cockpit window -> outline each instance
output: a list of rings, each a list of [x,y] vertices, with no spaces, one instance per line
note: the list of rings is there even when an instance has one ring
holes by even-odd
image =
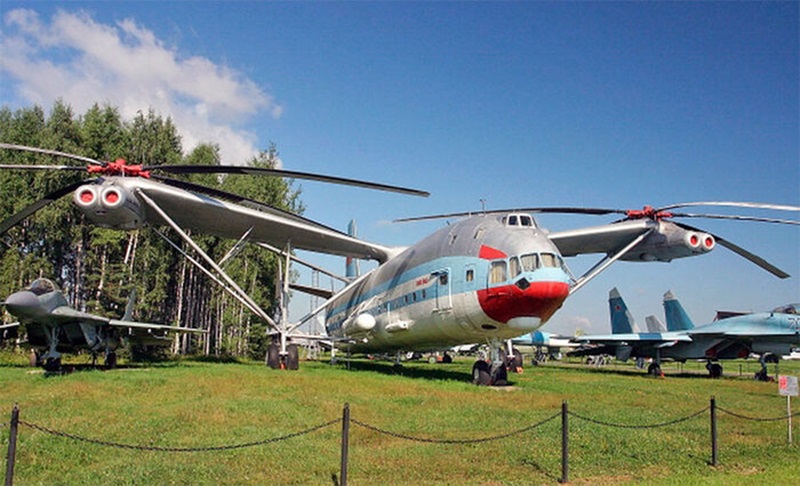
[[[541,256],[542,267],[556,268],[561,267],[561,262],[560,257],[554,254],[548,253],[542,253]]]
[[[50,279],[41,278],[33,281],[29,287],[28,290],[32,292],[37,295],[41,295],[55,291],[57,287]]]
[[[535,271],[540,266],[539,262],[539,258],[537,254],[529,254],[521,256],[522,265],[525,271]]]
[[[800,315],[800,304],[792,304],[784,306],[775,309],[773,312],[778,313],[797,315]]]
[[[490,283],[498,283],[503,282],[507,280],[507,264],[505,260],[499,260],[491,262],[490,273],[489,279]]]
[[[509,273],[512,278],[520,274],[523,270],[519,260],[516,256],[509,259]]]
[[[533,218],[528,214],[510,214],[502,218],[504,224],[509,227],[536,227]]]

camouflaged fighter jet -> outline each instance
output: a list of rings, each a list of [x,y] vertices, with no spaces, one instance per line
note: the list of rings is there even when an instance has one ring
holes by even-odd
[[[155,346],[169,346],[172,342],[172,335],[177,332],[204,333],[208,331],[189,328],[131,321],[132,299],[122,320],[114,319],[78,311],[69,306],[61,290],[50,279],[40,278],[35,280],[24,290],[11,294],[1,304],[20,321],[3,326],[7,331],[25,323],[29,346],[33,348],[32,364],[43,366],[48,371],[60,370],[62,353],[87,350],[94,356],[104,354],[106,368],[114,368],[117,361],[116,350],[126,341],[132,344]]]

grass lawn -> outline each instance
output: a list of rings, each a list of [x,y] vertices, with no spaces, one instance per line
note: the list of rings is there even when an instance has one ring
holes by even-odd
[[[303,362],[298,372],[269,370],[261,362],[217,363],[187,360],[144,365],[130,364],[109,372],[80,366],[72,373],[50,376],[26,367],[26,356],[5,353],[0,361],[0,435],[4,459],[8,441],[8,424],[13,404],[18,403],[21,421],[90,439],[154,448],[203,448],[267,442],[253,447],[192,452],[137,450],[84,442],[20,425],[15,476],[16,484],[333,484],[339,476],[343,405],[349,403],[351,418],[348,484],[556,484],[561,476],[561,416],[536,427],[500,440],[449,444],[416,441],[372,429],[418,438],[455,441],[488,438],[524,429],[558,414],[563,400],[569,401],[570,479],[573,484],[797,484],[800,472],[800,417],[794,417],[794,444],[787,445],[787,420],[751,421],[718,411],[719,449],[718,466],[711,467],[709,412],[664,428],[614,428],[594,422],[643,426],[668,422],[704,410],[714,395],[718,406],[746,417],[771,418],[786,415],[786,398],[778,395],[778,384],[750,380],[759,365],[750,361],[724,362],[725,378],[708,380],[702,363],[665,364],[666,379],[652,379],[630,365],[613,365],[598,369],[566,363],[526,366],[524,374],[510,376],[511,387],[483,388],[469,384],[472,360],[463,358],[452,364],[407,363],[399,372],[389,363],[354,359],[351,363]],[[800,375],[800,362],[781,361],[780,374]],[[333,421],[337,422],[304,435],[270,441]]]

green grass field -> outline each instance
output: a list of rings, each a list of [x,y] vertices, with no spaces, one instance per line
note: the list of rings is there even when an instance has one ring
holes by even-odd
[[[522,375],[511,375],[512,387],[482,388],[469,384],[472,359],[460,359],[450,365],[410,362],[398,373],[389,363],[354,360],[347,371],[344,363],[302,362],[300,372],[274,371],[258,363],[213,363],[188,360],[144,365],[132,364],[110,372],[81,367],[69,374],[49,376],[24,366],[26,357],[3,354],[0,366],[0,401],[2,453],[5,459],[12,406],[18,403],[21,421],[82,437],[137,446],[171,448],[202,448],[260,442],[300,432],[342,417],[343,405],[349,402],[351,418],[348,484],[556,484],[561,476],[561,417],[527,431],[501,440],[462,444],[427,443],[387,434],[359,425],[355,421],[393,433],[422,438],[459,440],[487,438],[523,429],[559,413],[562,401],[567,399],[571,413],[569,478],[573,484],[796,484],[800,475],[800,417],[795,417],[795,443],[787,445],[787,421],[752,421],[719,412],[719,454],[716,468],[709,465],[711,454],[709,412],[664,428],[616,428],[582,420],[579,416],[609,423],[633,425],[657,424],[688,416],[707,407],[713,395],[719,407],[745,416],[767,418],[786,416],[786,398],[778,395],[778,385],[749,379],[759,366],[753,362],[725,362],[726,377],[716,380],[705,379],[703,363],[689,363],[680,374],[676,364],[665,364],[666,379],[653,379],[629,365],[615,365],[597,369],[559,363],[526,367]],[[340,421],[314,432],[247,448],[194,452],[135,450],[83,442],[19,425],[15,484],[333,484],[339,478],[341,425]],[[780,374],[800,375],[800,362],[780,362]]]

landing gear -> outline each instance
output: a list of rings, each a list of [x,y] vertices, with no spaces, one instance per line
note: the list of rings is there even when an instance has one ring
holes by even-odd
[[[515,373],[521,373],[523,369],[523,356],[517,348],[512,348],[512,355],[507,357],[506,361],[508,370]]]
[[[497,341],[490,343],[490,360],[479,359],[473,366],[473,383],[480,386],[504,386],[508,384],[507,379],[507,372],[508,358],[500,343]]]
[[[481,386],[489,386],[492,381],[490,373],[490,369],[488,363],[482,360],[477,360],[473,366],[472,372],[473,380],[473,384]]]
[[[115,352],[111,351],[110,351],[106,353],[105,362],[104,362],[106,370],[107,369],[115,369],[117,366],[117,356]]]
[[[761,365],[761,369],[755,373],[754,379],[758,381],[762,381],[766,382],[770,381],[770,379],[767,367],[767,362],[777,362],[775,355],[767,353],[761,355],[759,361]]]
[[[282,355],[280,351],[280,344],[277,342],[272,342],[268,347],[267,351],[266,362],[267,366],[273,369],[278,369],[299,370],[299,347],[295,344],[288,344],[286,347],[286,353]]]
[[[274,342],[268,346],[266,361],[269,368],[274,369],[280,369],[280,351],[278,343]]]
[[[663,373],[661,369],[660,364],[656,362],[652,362],[648,367],[648,374],[655,377],[662,377]]]
[[[44,370],[48,372],[56,372],[61,370],[61,357],[54,357],[52,358],[46,358],[46,359],[43,365]]]
[[[709,360],[706,365],[706,369],[708,370],[710,378],[716,379],[721,377],[723,372],[722,366],[718,362],[713,362]]]

